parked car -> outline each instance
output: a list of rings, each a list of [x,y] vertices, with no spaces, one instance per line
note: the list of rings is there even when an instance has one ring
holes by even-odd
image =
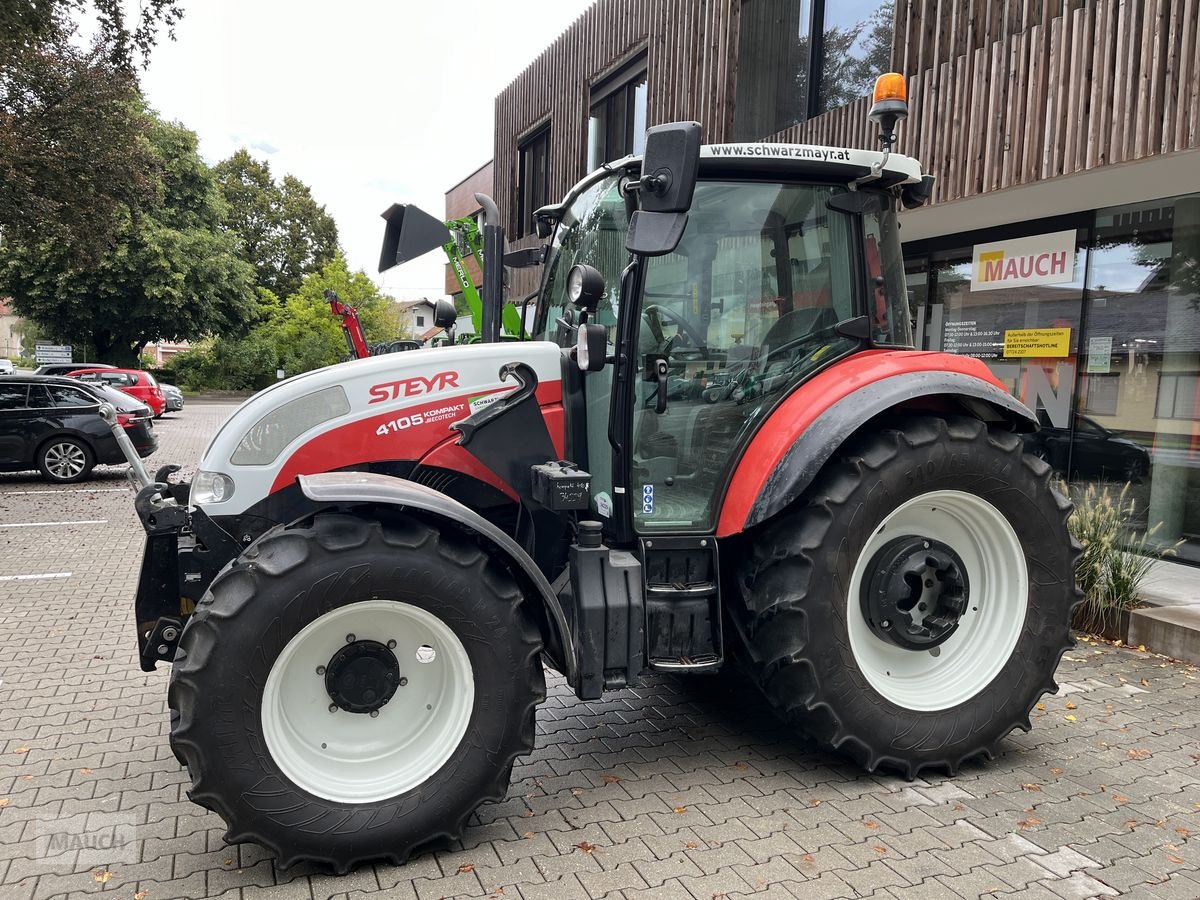
[[[166,409],[166,399],[162,389],[150,373],[142,370],[113,368],[102,368],[80,369],[68,373],[69,377],[93,383],[102,383],[127,393],[148,405],[156,418],[162,415]]]
[[[47,364],[37,367],[32,374],[39,375],[65,376],[74,371],[85,369],[112,369],[116,367],[107,364],[84,362]]]
[[[15,367],[11,360],[6,358],[0,357],[0,375],[10,375],[15,374]]]
[[[1025,436],[1027,451],[1045,460],[1056,470],[1072,480],[1081,479],[1140,482],[1150,473],[1150,454],[1146,448],[1085,416],[1076,413],[1073,429],[1053,427],[1045,410],[1038,410],[1038,417],[1042,426],[1039,431]]]
[[[183,392],[176,386],[162,382],[158,383],[163,392],[166,400],[166,412],[182,411],[184,404]]]
[[[0,471],[20,471],[38,469],[47,480],[59,483],[79,482],[87,478],[96,464],[120,464],[126,461],[110,428],[99,415],[100,402],[107,401],[116,408],[118,419],[140,456],[146,457],[158,447],[150,408],[132,396],[104,385],[57,377],[16,375],[0,377]]]

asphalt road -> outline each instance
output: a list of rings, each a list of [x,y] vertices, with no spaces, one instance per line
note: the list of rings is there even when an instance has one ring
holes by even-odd
[[[954,779],[932,776],[910,783],[890,776],[868,776],[784,731],[748,689],[731,678],[656,679],[593,703],[578,702],[555,677],[539,717],[538,747],[516,770],[507,800],[481,808],[458,849],[417,858],[404,867],[376,864],[339,878],[302,867],[280,872],[256,846],[227,846],[219,818],[186,800],[186,777],[167,746],[166,669],[146,675],[136,665],[131,606],[143,539],[121,471],[102,468],[87,486],[56,488],[30,475],[0,475],[0,898],[8,900],[101,894],[143,900],[183,897],[392,898],[712,898],[757,897],[1083,898],[1105,896],[1200,898],[1200,707],[1196,669],[1130,649],[1083,643],[1066,655],[1059,674],[1062,690],[1035,713],[1032,733],[1012,735],[998,760],[968,767]],[[232,406],[196,403],[159,424],[161,448],[149,464],[192,463]]]

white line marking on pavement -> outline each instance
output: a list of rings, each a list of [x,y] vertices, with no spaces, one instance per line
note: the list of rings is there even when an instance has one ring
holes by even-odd
[[[57,579],[70,577],[73,574],[69,572],[60,572],[58,573],[34,574],[18,575],[0,576],[0,582],[31,580],[40,580]]]
[[[128,488],[82,488],[78,489],[48,490],[14,491],[0,491],[0,497],[7,496],[30,495],[65,494],[85,492],[89,493],[112,492],[125,492],[129,490]]]
[[[105,524],[109,521],[106,519],[99,520],[85,520],[63,521],[36,522],[0,524],[0,528],[48,527],[57,526],[85,525],[96,524]]]

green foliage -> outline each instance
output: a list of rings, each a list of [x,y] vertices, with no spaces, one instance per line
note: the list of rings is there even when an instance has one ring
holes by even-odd
[[[1068,521],[1069,531],[1084,547],[1076,572],[1077,581],[1084,594],[1084,602],[1076,609],[1075,624],[1078,629],[1090,632],[1101,632],[1113,626],[1122,612],[1136,607],[1142,583],[1156,558],[1173,555],[1179,544],[1163,549],[1157,547],[1153,537],[1161,528],[1161,522],[1137,534],[1137,503],[1130,495],[1130,485],[1126,484],[1118,491],[1112,486],[1089,483],[1074,492],[1075,508]]]
[[[146,144],[144,118],[140,113],[135,61],[146,59],[160,27],[171,28],[180,17],[177,0],[142,0],[136,19],[126,19],[124,0],[5,0],[0,5],[0,227],[8,239],[53,241],[76,265],[93,262],[113,244],[119,208],[140,206],[153,192],[152,156]],[[97,26],[93,46],[83,49],[74,38],[76,16],[88,15]]]
[[[339,320],[331,314],[323,292],[332,288],[342,300],[357,309],[369,342],[396,339],[394,305],[362,271],[350,272],[344,257],[339,253],[318,272],[305,278],[299,290],[282,302],[267,290],[259,291],[260,321],[242,338],[223,337],[204,341],[170,361],[178,383],[190,390],[257,390],[275,381],[279,367],[289,376],[340,362],[348,353]]]
[[[257,284],[279,296],[289,296],[299,290],[305,275],[318,271],[332,260],[337,250],[337,231],[335,222],[314,199],[308,186],[293,176],[287,174],[279,185],[273,180],[268,163],[254,159],[244,148],[214,168],[226,206],[224,224],[239,236],[244,254],[255,268]]]
[[[58,241],[17,236],[0,247],[0,292],[12,295],[15,312],[36,321],[40,329],[53,338],[79,345],[90,345],[99,361],[132,366],[146,343],[156,340],[196,340],[210,333],[235,333],[255,317],[252,268],[239,256],[236,238],[219,227],[225,210],[211,172],[196,153],[196,136],[186,128],[143,114],[148,149],[153,153],[152,198],[134,206],[120,205],[114,214],[113,245],[96,263],[81,264],[72,246]]]

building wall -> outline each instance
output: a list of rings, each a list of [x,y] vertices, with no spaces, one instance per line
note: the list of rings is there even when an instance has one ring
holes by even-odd
[[[900,130],[900,151],[917,157],[936,178],[933,204],[1200,146],[1200,11],[1195,0],[897,0],[891,65],[909,76],[910,117]],[[742,0],[598,0],[496,98],[494,195],[513,234],[517,207],[518,143],[548,122],[551,129],[550,196],[562,196],[585,172],[589,88],[637,54],[646,51],[649,89],[646,118],[649,125],[681,119],[699,120],[709,143],[731,138]],[[762,139],[873,148],[877,142],[868,120],[869,98],[865,98]],[[514,272],[512,297],[536,287],[537,269]],[[513,248],[533,246],[536,237],[509,242]]]
[[[20,354],[22,347],[21,337],[14,329],[19,326],[22,320],[12,313],[8,299],[0,298],[0,357],[15,357]]]
[[[474,215],[480,211],[480,207],[474,196],[478,192],[492,197],[494,189],[493,164],[490,160],[445,193],[445,220],[449,220]],[[454,296],[460,293],[460,287],[452,269],[447,265],[445,273],[445,292],[449,295]],[[479,267],[472,258],[468,258],[466,266],[475,287],[481,286],[482,277]]]

